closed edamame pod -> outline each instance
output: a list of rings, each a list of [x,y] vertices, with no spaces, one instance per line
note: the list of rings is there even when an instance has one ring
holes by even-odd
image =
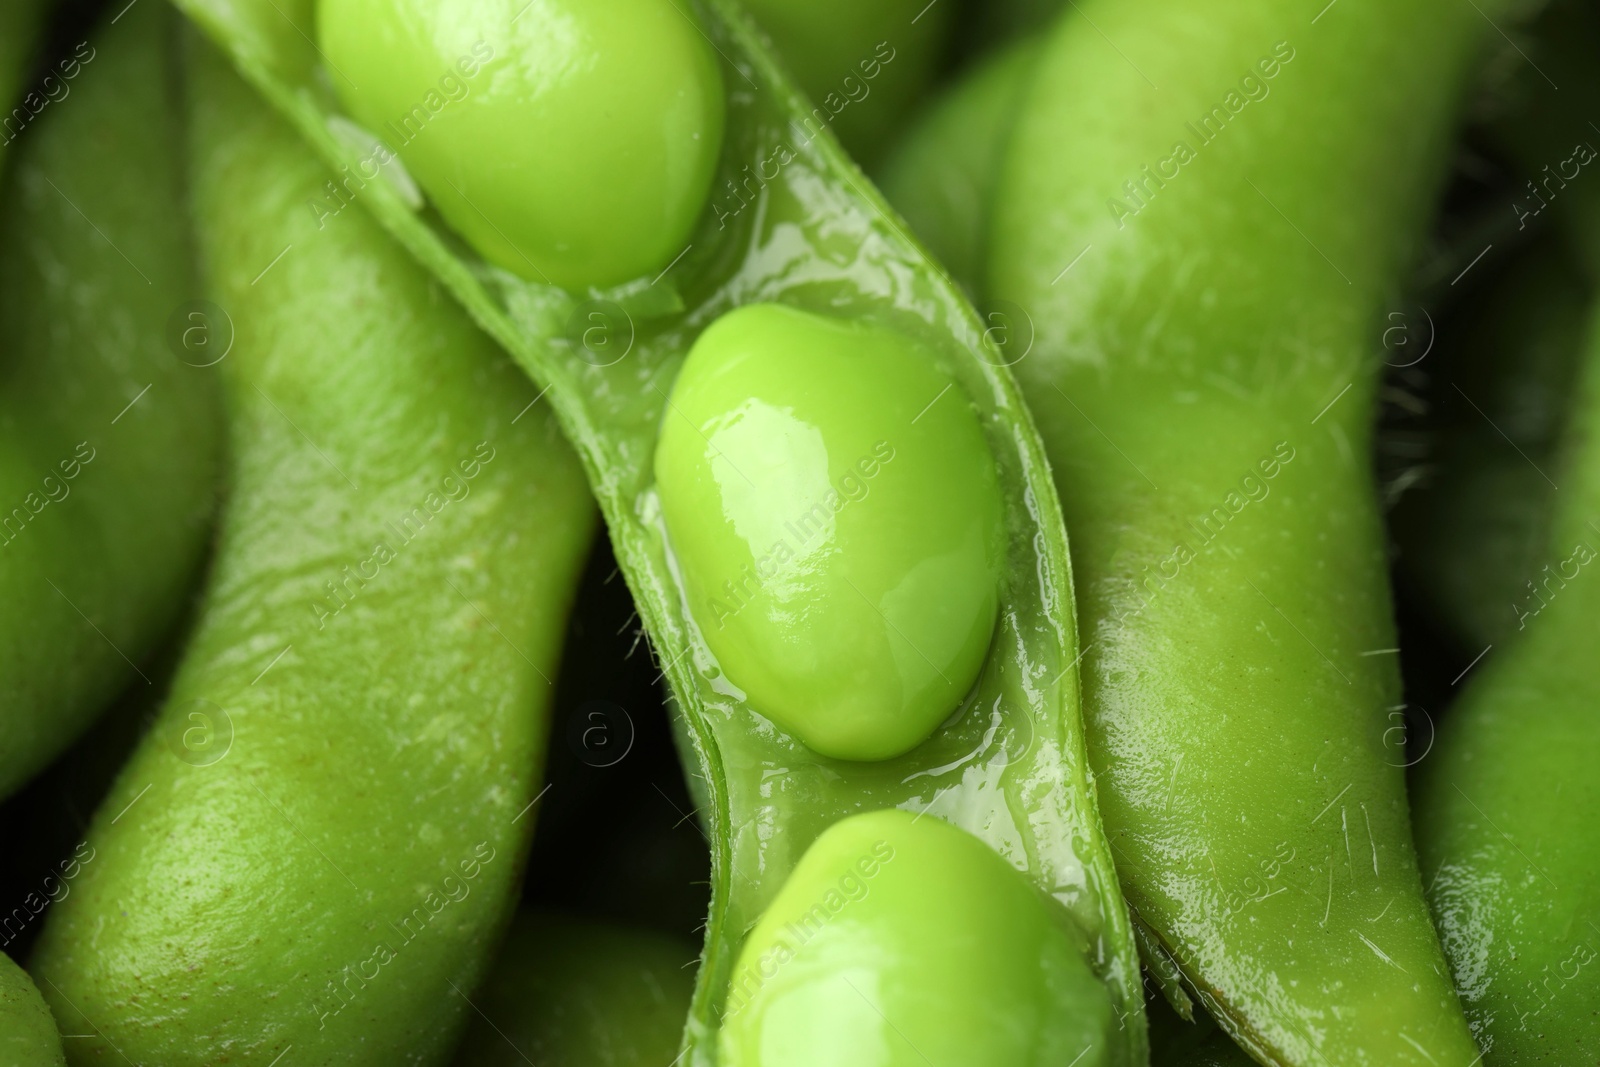
[[[884,193],[940,262],[973,294],[980,290],[992,202],[1016,109],[1022,101],[1042,43],[1032,36],[987,55],[925,109],[890,153],[878,181]]]
[[[0,1063],[10,1067],[52,1067],[65,1064],[61,1041],[54,1018],[31,978],[8,955],[0,954]]]
[[[1548,233],[1514,254],[1508,263],[1482,265],[1501,272],[1479,282],[1489,288],[1441,326],[1429,373],[1450,383],[1437,389],[1436,408],[1428,413],[1430,467],[1423,485],[1402,496],[1390,519],[1399,547],[1397,569],[1406,588],[1415,595],[1436,629],[1450,638],[1466,662],[1524,629],[1544,604],[1540,590],[1557,490],[1546,473],[1557,462],[1583,350],[1592,292],[1561,237]]]
[[[1565,463],[1553,469],[1559,485],[1541,585],[1542,607],[1483,665],[1441,723],[1435,750],[1418,767],[1416,838],[1430,885],[1430,899],[1461,996],[1490,1065],[1593,1060],[1600,1050],[1600,902],[1593,874],[1600,847],[1592,816],[1600,797],[1593,771],[1600,749],[1600,730],[1593,715],[1597,694],[1591,646],[1596,617],[1600,617],[1600,586],[1591,573],[1600,545],[1600,440],[1600,328],[1591,327]]]
[[[221,370],[231,411],[231,493],[209,592],[167,704],[102,806],[88,835],[96,855],[49,918],[33,964],[71,1033],[74,1063],[118,1053],[140,1064],[425,1064],[445,1061],[511,908],[531,824],[559,639],[593,524],[580,469],[526,380],[407,257],[358,211],[319,224],[307,206],[328,179],[302,142],[196,37],[189,64],[195,215],[211,293],[237,334]]]
[[[1369,460],[1380,316],[1427,216],[1466,81],[1489,30],[1481,12],[1433,0],[1304,9],[1266,2],[1211,5],[1107,1],[1066,11],[1046,49],[1007,151],[991,234],[986,297],[1022,307],[1038,330],[1033,353],[1015,366],[1047,443],[1073,542],[1086,633],[1085,708],[1106,821],[1151,965],[1171,989],[1181,983],[1262,1064],[1471,1064],[1477,1057],[1422,897],[1401,765],[1383,734],[1400,696],[1380,523]]]
[[[399,64],[365,42],[395,31],[365,22],[394,16],[358,0],[308,6],[185,0],[184,8],[338,171],[338,204],[372,211],[538,381],[583,461],[679,713],[675,718],[713,855],[711,917],[683,1054],[686,1065],[714,1064],[740,938],[776,898],[809,845],[845,815],[895,807],[944,819],[976,835],[1068,915],[1070,942],[1108,992],[1112,1023],[1097,1048],[1110,1064],[1143,1061],[1142,1000],[1135,953],[1087,775],[1076,698],[1077,645],[1064,532],[1039,446],[1016,391],[971,309],[866,186],[736,12],[720,1],[668,8],[664,0],[586,6],[559,0],[527,9],[513,3],[407,5],[415,48]],[[634,65],[661,74],[641,103],[676,146],[641,153],[647,173],[714,160],[703,202],[672,200],[693,221],[681,247],[642,256],[603,225],[572,232],[566,253],[595,253],[616,269],[582,280],[528,270],[562,248],[541,230],[539,192],[561,168],[591,168],[592,201],[562,207],[573,219],[632,209],[603,152],[587,159],[583,146],[614,125],[572,81],[532,79],[522,57],[541,54],[558,24],[586,58],[575,69],[610,69],[608,49],[644,49]],[[691,17],[701,33],[660,35],[658,52],[609,15],[625,6],[642,19]],[[527,169],[495,191],[531,194],[478,200],[469,187],[510,163]],[[682,125],[669,118],[675,101],[719,99],[723,112]],[[524,130],[580,130],[584,136],[521,154]],[[455,227],[442,207],[462,191],[478,203],[479,223]],[[433,101],[425,125],[404,127],[406,101]],[[446,73],[471,91],[432,96]],[[455,140],[473,122],[497,136]],[[480,232],[497,229],[517,262]],[[639,86],[619,83],[606,91],[630,98]],[[831,698],[843,692],[853,701],[844,715]]]
[[[1593,873],[1600,846],[1591,815],[1600,799],[1593,770],[1600,753],[1591,637],[1600,611],[1600,587],[1592,577],[1600,536],[1600,327],[1592,287],[1600,253],[1600,196],[1586,182],[1600,143],[1589,123],[1600,89],[1591,58],[1600,36],[1600,21],[1588,5],[1557,1],[1532,26],[1522,45],[1559,90],[1533,72],[1513,78],[1508,111],[1496,122],[1499,140],[1526,181],[1510,210],[1521,225],[1551,224],[1541,254],[1543,269],[1511,269],[1504,293],[1494,295],[1510,336],[1520,323],[1524,334],[1501,348],[1487,373],[1516,382],[1514,396],[1545,401],[1519,404],[1521,419],[1507,430],[1526,450],[1520,474],[1505,466],[1501,478],[1531,486],[1544,534],[1513,578],[1517,585],[1501,602],[1503,629],[1439,724],[1437,744],[1416,769],[1416,837],[1437,925],[1467,1014],[1491,1067],[1537,1062],[1580,1063],[1600,1057],[1600,904]],[[1495,539],[1496,525],[1481,523],[1456,535],[1463,541]],[[1498,498],[1477,506],[1485,514],[1513,505]],[[1570,255],[1589,269],[1581,282],[1567,261]],[[1572,329],[1578,303],[1588,306],[1580,330]],[[1539,342],[1558,345],[1553,351],[1527,351]],[[1508,303],[1520,295],[1525,305],[1514,312]],[[1552,362],[1562,376],[1550,386]],[[1543,432],[1529,441],[1528,424]]]
[[[876,0],[870,4],[844,0],[741,0],[742,5],[771,37],[776,51],[812,102],[807,119],[819,127],[831,125],[853,157],[869,162],[877,157],[886,137],[934,77],[956,13],[952,3],[930,4],[922,0]]]
[[[453,1062],[456,1067],[506,1067],[531,1062],[543,1067],[661,1067],[675,1058],[693,990],[694,949],[682,939],[654,931],[618,926],[573,916],[539,912],[518,914],[501,946],[499,959],[472,1000],[482,1013],[471,1022]]]
[[[181,226],[178,128],[170,83],[161,67],[159,43],[175,23],[158,12],[136,12],[95,36],[91,59],[77,59],[70,105],[55,102],[32,117],[12,153],[0,223],[0,319],[6,335],[0,398],[0,594],[10,606],[0,620],[0,796],[11,792],[73,740],[122,688],[150,684],[138,665],[162,640],[184,607],[207,546],[220,456],[220,419],[215,386],[203,356],[172,342],[170,323],[193,294],[192,264]]]

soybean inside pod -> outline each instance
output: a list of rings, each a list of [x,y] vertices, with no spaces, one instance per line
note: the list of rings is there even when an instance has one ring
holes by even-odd
[[[582,459],[672,693],[714,864],[706,949],[686,1039],[693,1064],[710,1063],[738,942],[772,900],[808,845],[843,816],[885,806],[930,813],[974,833],[1063,905],[1120,1021],[1107,1062],[1142,1062],[1144,1038],[1138,963],[1088,776],[1078,699],[1078,645],[1065,534],[1043,452],[1015,386],[969,305],[910,238],[728,4],[611,0],[581,7],[561,3],[427,4],[418,25],[446,10],[460,23],[410,39],[385,21],[385,5],[181,0],[180,6],[229,52],[248,79],[295,123],[341,175],[308,213],[371,210],[538,382]],[[945,544],[933,522],[904,534],[939,556],[930,572],[952,576],[948,605],[923,575],[897,572],[894,589],[877,589],[903,547],[863,537],[837,539],[818,596],[783,627],[748,624],[739,650],[711,632],[792,576],[767,558],[731,601],[700,581],[747,519],[773,537],[805,536],[808,515],[842,529],[902,489],[910,478],[924,516],[956,515],[965,538]],[[553,13],[575,48],[599,34],[617,49],[571,68],[624,71],[602,84],[614,112],[633,124],[637,107],[659,107],[659,122],[629,141],[611,137],[604,109],[555,115],[517,110],[545,89],[518,84],[554,46]],[[760,419],[728,408],[742,358],[767,347],[797,349],[745,378],[763,411],[814,402],[822,413],[806,427],[769,425],[789,445],[816,430],[828,477],[789,491],[760,464]],[[863,696],[826,671],[831,658],[870,688],[877,654],[906,682],[883,730],[854,734],[835,702],[860,698],[868,719],[896,701],[896,693]],[[598,199],[631,187],[656,189],[661,203],[609,226],[590,200],[555,192],[591,188]],[[753,433],[752,453],[695,452],[686,425],[711,439],[732,425]],[[826,648],[806,690],[799,665],[773,658],[809,636]],[[583,178],[582,144],[602,158],[661,170],[654,184],[618,168]],[[738,512],[729,484],[767,501],[799,501],[799,513]],[[918,446],[928,426],[971,427],[976,445]],[[694,347],[711,347],[692,395],[677,392],[679,371]],[[811,389],[810,351],[831,353],[833,391]],[[951,501],[938,501],[941,454],[960,467]],[[860,442],[827,432],[859,415],[876,428]],[[907,617],[943,644],[934,649],[893,630]],[[991,499],[997,515],[992,540],[982,517]],[[513,127],[493,127],[499,105]],[[977,471],[973,448],[993,461]],[[674,424],[690,446],[670,443]]]

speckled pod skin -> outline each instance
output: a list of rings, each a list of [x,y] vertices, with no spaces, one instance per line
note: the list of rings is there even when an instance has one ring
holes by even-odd
[[[581,470],[524,378],[445,295],[358,210],[319,224],[307,206],[326,178],[307,148],[207,47],[196,44],[189,63],[195,210],[210,291],[237,331],[223,371],[231,417],[231,494],[203,612],[165,708],[104,803],[87,837],[96,854],[49,920],[34,958],[35,972],[69,1033],[74,1064],[123,1057],[135,1064],[434,1064],[446,1057],[511,907],[532,822],[560,635],[594,522]]]
[[[53,1016],[30,977],[8,956],[0,955],[0,1063],[8,1067],[64,1067],[65,1061],[61,1041]]]

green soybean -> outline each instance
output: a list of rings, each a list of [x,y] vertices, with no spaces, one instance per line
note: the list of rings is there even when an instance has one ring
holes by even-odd
[[[811,101],[804,121],[818,127],[831,127],[854,158],[873,159],[910,105],[920,96],[934,77],[955,16],[953,3],[927,3],[922,0],[876,0],[870,4],[842,0],[743,0],[742,4],[770,36],[777,51]]]
[[[454,1061],[456,1067],[514,1067],[531,1062],[543,1067],[664,1067],[676,1057],[693,990],[695,949],[678,938],[652,931],[615,926],[568,915],[535,913],[518,915],[500,949],[500,958],[472,1000],[482,1013],[473,1019]]]
[[[1095,1067],[1115,1061],[1107,1043],[1116,1023],[1109,997],[1084,958],[1081,938],[1060,908],[979,840],[935,818],[887,810],[851,816],[833,825],[812,844],[748,938],[740,954],[723,1022],[720,1063],[727,1067],[801,1067],[822,1062],[841,1067],[907,1067],[935,1062],[953,1067],[1077,1065]]]
[[[958,290],[924,254],[831,139],[807,130],[809,105],[785,79],[743,18],[723,1],[682,3],[715,45],[727,91],[723,146],[708,206],[679,260],[640,282],[586,297],[498,272],[458,241],[387,172],[359,185],[347,210],[368,209],[426,265],[535,379],[583,461],[678,714],[673,718],[712,855],[711,912],[683,1062],[711,1063],[739,934],[756,921],[811,842],[845,814],[890,807],[929,811],[977,835],[1066,907],[1123,1022],[1111,1039],[1112,1063],[1143,1061],[1142,986],[1126,915],[1087,774],[1077,700],[1077,643],[1069,558],[1044,455],[1000,355]],[[875,762],[825,757],[763,716],[699,634],[688,595],[670,554],[653,461],[676,376],[699,336],[724,315],[748,304],[778,304],[910,338],[955,387],[920,404],[971,406],[988,448],[1003,504],[1004,539],[996,629],[974,687],[928,739],[905,755]],[[289,117],[338,174],[356,176],[369,149],[351,137],[321,59],[312,45],[308,3],[183,0],[182,7],[226,48],[252,83]],[[515,55],[507,40],[490,39],[497,55]]]
[[[61,1040],[52,1014],[30,977],[8,956],[0,953],[0,1061],[11,1067],[45,1067],[65,1064]]]
[[[884,193],[938,260],[971,294],[980,291],[991,207],[1011,126],[1028,84],[1041,45],[1037,39],[1028,38],[985,57],[925,108],[889,155],[878,181]]]
[[[1091,0],[1066,12],[1047,46],[1007,151],[991,234],[986,297],[1020,305],[1038,329],[1033,353],[1015,365],[1048,446],[1073,542],[1085,632],[1085,710],[1107,827],[1118,847],[1120,873],[1153,969],[1181,1005],[1191,994],[1261,1063],[1470,1064],[1477,1055],[1430,922],[1410,835],[1402,763],[1384,736],[1400,698],[1382,533],[1369,459],[1382,315],[1426,223],[1468,77],[1501,4],[1475,10],[1436,0],[1334,6],[1325,12],[1254,0],[1219,10],[1201,3]]]
[[[10,793],[70,743],[124,686],[150,683],[139,664],[158,646],[183,609],[207,547],[220,451],[219,408],[207,356],[176,343],[170,327],[194,293],[192,263],[181,228],[178,116],[163,70],[162,39],[172,25],[159,11],[139,11],[96,34],[97,58],[79,70],[70,104],[55,103],[31,121],[12,158],[0,220],[0,308],[8,352],[0,378],[0,591],[8,607],[0,622],[0,796]]]
[[[966,696],[984,663],[995,626],[1004,549],[1003,508],[994,463],[975,414],[949,378],[918,343],[902,334],[765,303],[730,311],[699,336],[675,382],[654,463],[663,519],[700,633],[731,684],[741,687],[752,706],[822,755],[860,761],[902,755],[926,739]]]
[[[573,288],[612,285],[657,271],[682,250],[705,201],[721,142],[723,91],[715,54],[695,23],[671,0],[504,0],[487,6],[474,0],[321,0],[317,6],[318,40],[337,76],[336,86],[357,119],[393,145],[450,224],[492,263],[519,276]]]
[[[120,1055],[145,1064],[436,1064],[446,1057],[515,899],[545,745],[545,719],[565,616],[593,525],[579,467],[528,382],[367,216],[349,211],[320,228],[306,205],[328,178],[308,149],[205,45],[189,64],[195,209],[209,289],[238,334],[221,370],[231,411],[230,499],[207,597],[168,702],[99,810],[87,838],[96,855],[49,918],[33,963],[67,1032],[76,1064]]]

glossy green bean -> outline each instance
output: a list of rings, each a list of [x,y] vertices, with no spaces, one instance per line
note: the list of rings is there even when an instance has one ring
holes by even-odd
[[[579,466],[528,382],[368,217],[353,211],[323,225],[306,207],[327,177],[305,145],[198,37],[189,66],[195,211],[210,290],[238,334],[221,370],[231,412],[231,494],[209,592],[168,702],[97,814],[88,838],[97,855],[49,919],[33,963],[69,1032],[73,1063],[99,1062],[108,1054],[160,1065],[440,1063],[470,1009],[463,997],[484,971],[515,899],[546,741],[546,712],[566,614],[593,525]]]

